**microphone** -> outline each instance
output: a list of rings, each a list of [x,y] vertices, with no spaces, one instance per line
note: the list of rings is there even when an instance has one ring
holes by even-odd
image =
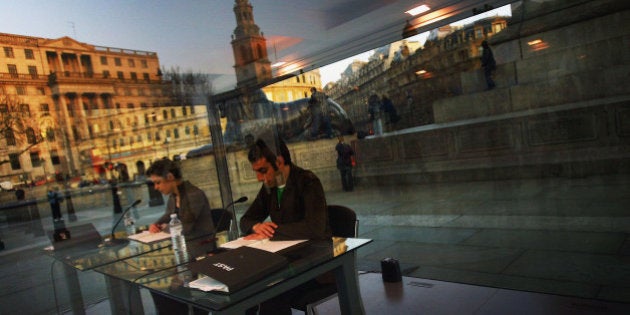
[[[128,240],[124,239],[116,239],[115,236],[114,232],[116,228],[120,223],[127,213],[130,210],[136,206],[141,203],[141,199],[138,199],[132,204],[124,210],[119,218],[113,226],[112,230],[111,231],[110,238],[105,240],[105,245],[108,246],[116,245],[121,244],[128,242]]]

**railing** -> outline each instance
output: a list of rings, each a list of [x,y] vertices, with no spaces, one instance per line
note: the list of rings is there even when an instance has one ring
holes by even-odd
[[[33,74],[28,74],[8,73],[0,73],[0,79],[25,80],[45,80],[49,77],[45,75]]]

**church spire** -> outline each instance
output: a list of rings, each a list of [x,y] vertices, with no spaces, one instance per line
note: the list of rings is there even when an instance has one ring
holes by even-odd
[[[259,28],[254,21],[253,12],[253,8],[248,0],[235,0],[234,12],[235,14],[237,25],[232,36],[232,45],[235,63],[234,66],[237,78],[237,86],[241,86],[259,83],[270,80],[272,76],[270,62],[267,55],[266,40]]]

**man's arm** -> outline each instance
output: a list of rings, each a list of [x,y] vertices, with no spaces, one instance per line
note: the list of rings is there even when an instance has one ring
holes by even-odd
[[[240,228],[242,233],[246,235],[254,232],[252,229],[254,225],[263,222],[267,218],[269,214],[268,207],[268,200],[269,196],[263,186],[258,193],[255,199],[246,212],[240,219]]]

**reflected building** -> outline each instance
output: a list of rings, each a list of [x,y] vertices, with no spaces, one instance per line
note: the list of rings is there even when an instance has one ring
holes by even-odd
[[[376,49],[367,63],[356,62],[350,65],[343,74],[341,79],[326,86],[326,93],[346,106],[346,111],[358,130],[368,131],[369,127],[367,104],[367,98],[375,91],[388,96],[394,103],[402,119],[395,127],[389,126],[390,130],[429,124],[434,122],[432,104],[434,100],[463,94],[463,89],[458,77],[460,73],[480,68],[481,42],[494,36],[507,27],[507,17],[493,17],[479,20],[467,25],[459,27],[447,25],[431,31],[423,47],[417,42],[404,40]]]
[[[0,139],[5,150],[0,151],[0,159],[12,161],[0,165],[3,180],[40,183],[50,180],[81,176],[85,179],[110,179],[122,176],[117,170],[126,169],[130,176],[141,174],[151,161],[158,158],[180,154],[209,141],[205,106],[194,107],[190,104],[174,104],[168,85],[163,80],[157,53],[146,51],[97,46],[77,41],[69,37],[54,39],[0,33],[0,40],[4,53],[0,66],[9,72],[0,71],[0,104],[7,104],[7,100],[15,100],[27,114],[35,135],[42,135],[35,141],[7,141],[6,136]]]

